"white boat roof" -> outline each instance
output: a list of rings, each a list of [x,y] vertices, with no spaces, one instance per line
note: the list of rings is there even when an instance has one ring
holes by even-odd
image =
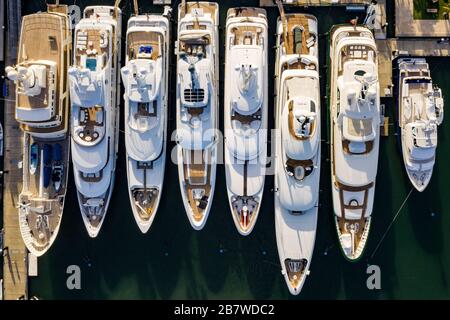
[[[433,84],[430,74],[429,66],[425,59],[415,58],[406,58],[399,60],[399,66],[401,81],[401,86],[400,111],[401,117],[403,152],[409,155],[405,163],[408,169],[424,171],[432,169],[435,159],[435,153],[438,142],[438,125],[442,124],[444,113],[444,103],[441,90]]]
[[[76,142],[72,143],[72,147],[71,151],[74,164],[81,171],[85,173],[94,173],[98,172],[104,168],[107,163],[108,159],[108,146],[109,144],[108,139],[104,139],[99,143],[94,146],[88,147],[80,145]]]
[[[287,101],[285,100],[281,115],[282,122],[281,125],[281,131],[284,149],[289,158],[299,160],[313,158],[317,151],[319,144],[320,118],[320,103],[318,95],[319,91],[319,81],[315,72],[305,72],[299,75],[285,79],[283,93],[289,97]],[[306,132],[296,132],[300,130],[298,118],[303,116],[310,120],[311,124],[314,122],[316,127],[309,138],[303,140],[299,140],[290,133],[290,121],[294,122],[291,125],[298,135],[307,134]],[[290,114],[289,107],[291,104],[293,117],[291,120],[288,114]]]
[[[75,183],[77,187],[77,191],[87,197],[92,198],[103,197],[106,192],[110,186],[111,182],[112,169],[113,161],[109,161],[106,167],[102,170],[101,175],[102,173],[102,179],[94,183],[89,182],[82,179],[81,174],[82,173],[74,175]],[[74,162],[74,171],[76,172],[83,171],[78,167],[78,163]]]
[[[406,133],[407,145],[410,150],[412,158],[418,160],[424,160],[432,158],[436,149],[438,140],[437,127],[436,123],[414,122],[415,123],[410,123],[405,126]]]
[[[56,95],[51,93],[56,89],[58,83],[57,62],[48,60],[35,60],[33,61],[26,61],[22,64],[17,66],[15,73],[17,78],[15,82],[18,87],[18,96],[15,115],[18,121],[29,122],[44,122],[48,121],[55,116],[55,110],[57,107]],[[27,99],[21,99],[21,97],[27,97]],[[21,104],[25,101],[25,105]]]
[[[253,114],[262,106],[263,100],[263,85],[264,77],[263,73],[264,55],[263,48],[259,46],[237,45],[232,47],[229,53],[228,63],[234,67],[231,75],[230,90],[232,108],[239,113],[245,115]]]
[[[178,63],[178,75],[180,79],[180,83],[181,105],[189,107],[206,107],[210,102],[209,86],[212,79],[210,72],[211,66],[211,60],[208,58],[204,58],[195,64],[195,70],[191,73],[189,70],[190,64],[186,60],[180,59]],[[202,94],[197,96],[191,91],[196,91],[201,89]]]
[[[160,92],[161,81],[162,77],[161,72],[163,68],[162,63],[162,59],[158,58],[156,62],[148,59],[137,59],[129,61],[125,67],[121,70],[126,94],[129,99],[134,102],[149,102],[156,99]]]
[[[353,60],[344,63],[343,75],[338,78],[338,86],[340,93],[340,111],[355,119],[364,119],[376,116],[378,111],[378,105],[377,96],[379,92],[378,83],[378,75],[376,66],[373,61],[364,61]],[[367,86],[367,91],[364,98],[363,93],[364,81],[366,81],[373,84]]]
[[[129,43],[135,34],[138,38],[139,50],[143,48],[151,52],[138,52],[134,58],[127,61],[126,65],[121,70],[122,79],[125,90],[124,98],[128,100],[128,114],[125,114],[126,120],[125,136],[128,156],[137,161],[152,161],[160,155],[163,148],[163,125],[162,121],[164,105],[163,98],[166,93],[162,91],[164,87],[164,75],[165,69],[164,62],[165,46],[166,22],[167,18],[159,19],[154,15],[155,21],[142,17],[129,21],[127,33],[127,46],[136,44]],[[163,27],[154,27],[158,25]]]
[[[189,68],[189,63],[183,59],[179,59],[178,66],[178,73],[180,85],[179,93],[182,112],[177,134],[179,142],[184,149],[204,149],[213,142],[215,135],[215,131],[212,125],[214,120],[211,117],[211,103],[212,101],[210,92],[213,81],[212,77],[210,73],[211,67],[211,60],[208,58],[204,58],[195,64],[195,70],[192,77]],[[197,109],[202,108],[200,116],[191,116],[187,110],[187,108]]]
[[[75,27],[74,62],[74,66],[69,68],[70,93],[72,108],[72,156],[74,168],[79,171],[88,174],[98,173],[107,165],[109,156],[109,132],[114,131],[110,126],[109,113],[111,108],[110,101],[106,101],[107,97],[107,92],[110,88],[109,77],[106,72],[111,72],[110,67],[113,43],[113,26],[117,26],[117,21],[109,15],[113,12],[114,7],[106,6],[85,7],[84,17]],[[102,123],[95,132],[100,136],[96,139],[91,141],[87,140],[83,141],[78,134],[86,125],[80,124],[80,121],[88,121],[88,119],[80,119],[79,116],[85,116],[88,108],[95,111],[95,120],[89,120]],[[86,109],[80,113],[81,108]]]
[[[232,130],[232,134],[228,134],[226,144],[227,148],[231,151],[235,158],[242,161],[255,159],[259,154],[261,154],[266,147],[267,141],[267,132],[264,130],[259,130],[260,125],[260,121],[254,121],[250,124],[253,126],[257,126],[257,128],[253,128],[251,127],[243,129],[244,125],[243,125],[238,121],[234,121],[234,126],[238,126],[233,129],[228,130]]]
[[[337,80],[337,84],[339,92],[339,113],[337,120],[336,140],[334,153],[335,167],[340,169],[335,171],[337,180],[342,183],[349,186],[362,186],[374,182],[376,178],[379,149],[379,136],[380,110],[378,72],[376,62],[376,46],[372,35],[361,27],[357,30],[366,36],[354,37],[342,37],[337,44],[340,59],[343,59],[338,68],[340,73]],[[348,152],[344,150],[344,141],[348,142]]]
[[[315,168],[315,171],[303,181],[299,182],[292,177],[287,175],[278,175],[278,193],[281,204],[285,209],[292,211],[303,211],[308,210],[317,205],[319,194],[319,186],[320,170]]]
[[[106,66],[108,66],[112,51],[111,46],[113,40],[111,24],[101,20],[91,19],[82,19],[77,25],[75,29],[75,48],[81,47],[85,48],[89,44],[84,44],[88,36],[89,29],[99,33],[103,42],[107,47],[99,52],[91,50],[87,55],[88,49],[83,53],[79,53],[79,59],[77,59],[77,50],[75,50],[75,65],[69,68],[70,94],[72,104],[80,106],[88,107],[96,105],[105,105],[105,97],[104,90],[106,78]]]
[[[143,116],[145,117],[136,116],[138,107],[137,103],[130,102],[129,113],[126,117],[127,121],[125,133],[127,150],[127,155],[137,161],[151,161],[156,159],[160,154],[163,148],[164,138],[164,131],[160,121],[161,117],[162,108],[159,109],[159,114],[155,117]],[[151,106],[149,107],[153,109],[155,107]]]

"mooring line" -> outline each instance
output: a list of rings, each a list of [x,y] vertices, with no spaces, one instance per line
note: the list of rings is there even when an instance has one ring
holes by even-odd
[[[369,260],[373,259],[373,258],[379,247],[383,241],[385,237],[389,231],[404,206],[412,193],[414,190],[413,186],[410,191],[406,197],[395,215],[393,219],[386,230],[376,247],[374,251],[370,257]]]

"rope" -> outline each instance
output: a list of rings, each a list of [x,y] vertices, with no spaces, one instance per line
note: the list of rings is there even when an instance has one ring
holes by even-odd
[[[139,11],[138,2],[137,0],[133,0],[134,8],[134,12],[137,17],[139,15]]]
[[[276,0],[276,3],[278,7],[284,28],[283,26],[283,40],[285,47],[287,44],[287,20],[285,14],[284,8],[281,0]]]
[[[380,240],[372,254],[369,259],[372,260],[379,247],[383,241],[385,237],[389,231],[404,206],[412,193],[414,190],[414,188],[411,188],[411,189],[398,210],[393,219],[390,223],[388,227]]]

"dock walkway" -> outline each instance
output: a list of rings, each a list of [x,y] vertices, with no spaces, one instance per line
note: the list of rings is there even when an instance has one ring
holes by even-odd
[[[3,218],[4,236],[3,243],[4,247],[3,254],[3,297],[5,300],[28,299],[27,286],[27,251],[21,236],[18,215],[17,200],[22,187],[22,169],[18,168],[18,163],[22,160],[23,138],[24,135],[14,117],[14,85],[9,81],[9,94],[6,98],[4,109],[4,161]],[[8,0],[8,29],[6,41],[8,49],[6,53],[6,61],[7,65],[13,64],[16,60],[16,56],[20,21],[20,1]]]
[[[310,6],[321,6],[342,5],[367,5],[371,3],[371,0],[287,0],[282,2],[285,5]],[[273,0],[260,0],[260,6],[264,7],[277,6]]]
[[[450,56],[450,45],[447,43],[440,43],[435,39],[388,39],[386,40],[377,40],[377,44],[379,57],[379,66],[380,88],[382,97],[388,97],[392,96],[392,85],[393,87],[392,76],[393,70],[392,61],[396,58],[400,56],[434,57],[446,57]]]
[[[422,20],[414,19],[413,12],[413,0],[395,0],[396,27],[395,32],[397,37],[448,37],[450,33],[450,20],[440,19],[442,20]]]

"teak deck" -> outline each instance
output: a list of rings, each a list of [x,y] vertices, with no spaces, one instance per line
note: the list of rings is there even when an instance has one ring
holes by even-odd
[[[22,44],[19,49],[18,63],[23,62],[37,60],[41,60],[58,61],[60,57],[61,48],[57,46],[61,45],[61,17],[56,16],[48,13],[41,13],[28,16],[23,19],[22,32]],[[18,102],[21,107],[33,109],[46,107],[47,94],[46,90],[42,90],[41,95],[34,97],[29,97],[22,95],[18,96]],[[61,74],[58,66],[57,75],[57,82]],[[57,102],[59,98],[57,93],[55,97]]]
[[[210,197],[211,193],[211,186],[210,182],[211,176],[211,164],[207,164],[205,167],[206,162],[204,157],[206,152],[212,152],[209,150],[202,150],[200,154],[194,151],[190,151],[190,161],[194,164],[184,164],[184,173],[186,188],[186,192],[188,197],[188,201],[193,212],[193,216],[196,221],[201,221],[204,215],[204,210],[200,208],[196,205],[196,201],[193,196],[193,189],[204,189],[205,193],[204,195],[208,197],[208,201],[211,201]],[[191,180],[197,180],[192,182],[198,182],[199,184],[194,183],[195,184],[189,184],[189,177],[191,177],[190,181]],[[212,155],[206,156],[206,161],[210,161]],[[200,183],[206,180],[206,184],[200,184]],[[199,165],[198,160],[202,160]]]
[[[306,40],[311,37],[309,30],[308,24],[308,20],[313,18],[309,16],[304,14],[286,14],[287,25],[287,29],[286,33],[287,37],[287,42],[285,45],[287,54],[308,54],[309,50],[307,47]],[[297,26],[301,26],[304,28],[302,34],[302,38],[301,40],[302,44],[301,48],[302,48],[301,52],[296,52],[295,48],[294,29]]]
[[[161,46],[164,46],[164,43],[162,43],[162,35],[158,33],[154,32],[136,31],[129,34],[127,39],[128,47],[128,54],[131,59],[135,59],[137,54],[139,51],[140,46],[147,45],[152,45],[152,53],[150,59],[155,60],[160,56],[159,47],[161,41]]]

